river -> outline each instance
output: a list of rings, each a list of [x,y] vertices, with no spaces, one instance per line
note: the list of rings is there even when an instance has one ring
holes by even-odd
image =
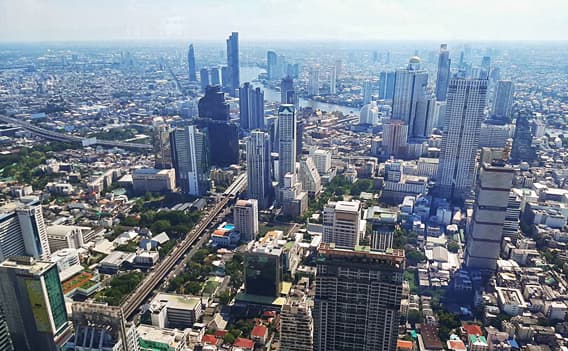
[[[318,109],[329,112],[334,111],[338,111],[346,114],[359,114],[359,109],[357,108],[334,104],[330,104],[301,98],[299,100],[300,107],[310,107],[314,109]],[[257,79],[259,74],[267,72],[262,68],[254,66],[240,66],[240,77],[241,83],[250,82]],[[264,97],[266,101],[273,102],[280,102],[280,91],[267,87],[261,87],[264,91]]]

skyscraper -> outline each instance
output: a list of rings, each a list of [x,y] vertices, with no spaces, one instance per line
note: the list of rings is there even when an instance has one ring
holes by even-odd
[[[271,165],[271,144],[269,134],[259,130],[253,130],[250,136],[246,143],[247,159],[247,171],[248,197],[257,200],[259,209],[267,209],[272,204],[274,192],[272,184]]]
[[[484,117],[484,109],[486,104],[487,88],[488,81],[477,79],[452,78],[449,83],[447,101],[444,134],[442,138],[438,176],[437,192],[439,196],[454,200],[464,200],[473,187],[475,174],[475,158],[478,147],[481,124]]]
[[[387,252],[377,251],[361,248],[356,250],[337,248],[332,244],[323,243],[319,245],[316,261],[317,266],[314,317],[315,332],[314,337],[315,351],[341,350],[346,351],[396,351],[405,259],[403,250],[394,250]]]
[[[245,291],[247,294],[271,297],[276,297],[280,295],[283,271],[282,258],[283,253],[281,248],[276,248],[271,245],[263,245],[254,248],[245,254],[245,262],[244,266],[245,280]]]
[[[518,163],[525,161],[530,163],[536,159],[536,152],[535,148],[532,144],[533,140],[533,133],[529,119],[532,115],[530,111],[522,110],[515,113],[516,120],[516,124],[511,153],[511,162]]]
[[[189,82],[193,82],[197,81],[196,70],[196,66],[194,48],[193,44],[189,44],[188,57],[188,70]]]
[[[279,73],[277,72],[278,68],[278,55],[273,51],[268,51],[267,54],[267,76],[269,80],[274,80],[282,78],[283,77],[279,77]]]
[[[221,80],[220,71],[219,67],[214,67],[210,69],[210,84],[215,86],[216,85],[221,85]]]
[[[487,56],[483,56],[481,65],[480,69],[479,78],[482,79],[489,79],[489,75],[491,70],[491,57]]]
[[[359,245],[359,238],[361,227],[361,203],[356,200],[351,201],[346,201],[330,202],[325,205],[323,212],[323,233],[322,242],[327,243],[334,243],[337,247],[348,248],[354,248]]]
[[[284,177],[287,173],[296,174],[297,136],[297,124],[296,117],[293,105],[287,104],[283,104],[279,107],[278,114],[278,127],[279,161],[279,184],[281,187],[284,183]]]
[[[387,159],[392,156],[396,158],[402,158],[406,157],[408,136],[408,125],[404,121],[398,120],[391,120],[383,125],[383,136],[381,145],[382,149],[382,158]]]
[[[280,318],[280,351],[309,351],[313,350],[314,330],[312,312],[312,301],[304,296],[303,298],[299,298],[289,297],[286,302],[282,307]]]
[[[308,156],[304,158],[300,161],[299,179],[302,184],[302,190],[306,191],[312,195],[317,195],[321,190],[321,179],[314,162],[312,158]]]
[[[513,83],[510,81],[501,80],[497,82],[494,101],[492,112],[492,118],[499,121],[506,123],[510,122],[511,118],[512,109],[513,101]]]
[[[153,145],[153,149],[155,157],[155,168],[160,169],[167,169],[172,168],[171,149],[169,137],[170,130],[168,125],[161,119],[155,119],[153,122],[152,141]]]
[[[26,206],[16,209],[18,219],[23,236],[25,249],[27,255],[44,260],[48,260],[51,254],[51,253],[48,241],[47,232],[45,224],[41,205],[36,205],[34,206]]]
[[[238,32],[232,32],[232,33],[227,40],[227,63],[229,78],[229,94],[232,96],[236,96],[237,90],[240,86],[240,78],[239,57],[239,53]]]
[[[447,44],[441,44],[440,49],[438,61],[438,66],[436,84],[436,101],[446,101],[447,92],[448,84],[450,77],[450,67],[451,61],[449,57],[449,52],[447,49]]]
[[[496,263],[500,253],[503,230],[509,199],[510,191],[514,173],[514,169],[506,164],[504,160],[496,160],[491,163],[484,163],[481,167],[479,174],[476,190],[476,199],[473,216],[468,235],[464,263],[469,268],[496,270]]]
[[[224,92],[228,92],[230,88],[230,79],[229,70],[227,66],[223,66],[222,65],[221,70],[222,88]]]
[[[259,231],[258,212],[258,201],[255,199],[251,199],[247,200],[238,200],[233,209],[233,224],[235,225],[235,229],[240,232],[242,241],[249,242],[256,239]]]
[[[205,194],[209,187],[208,175],[209,169],[209,155],[207,135],[195,126],[185,126],[187,127],[174,129],[170,135],[173,162],[176,172],[176,180],[177,186],[181,188],[183,192],[190,195],[199,196]]]
[[[209,77],[209,72],[207,68],[202,68],[200,71],[200,80],[202,92],[205,93],[207,88],[210,84]]]
[[[336,94],[337,76],[337,72],[335,67],[333,67],[330,73],[330,87],[329,92],[331,95],[335,95]]]
[[[405,121],[408,126],[409,138],[425,138],[429,137],[433,127],[434,100],[431,92],[428,88],[428,72],[420,68],[420,59],[412,56],[406,69],[400,69],[396,70],[392,111],[392,119]]]
[[[318,96],[319,94],[319,65],[318,65],[311,67],[309,72],[308,89],[308,95],[313,96]]]
[[[280,87],[281,89],[281,104],[293,104],[296,111],[299,109],[299,100],[294,88],[294,82],[292,77],[289,75],[282,79]]]
[[[218,86],[208,86],[205,91],[205,95],[199,100],[198,105],[199,117],[204,118],[209,118],[214,120],[223,121],[229,121],[229,104],[225,100],[225,96],[220,87]]]
[[[247,130],[260,129],[264,129],[265,125],[264,120],[264,93],[258,86],[256,89],[247,81],[239,90],[240,125],[241,129]]]
[[[363,88],[363,104],[368,104],[371,102],[372,96],[372,85],[370,80],[366,80],[364,83]]]
[[[395,72],[388,72],[382,71],[384,72],[380,72],[379,79],[379,99],[391,100],[393,99],[396,74]]]
[[[117,307],[100,304],[82,302],[72,304],[72,318],[75,331],[74,342],[75,346],[75,350],[80,351],[86,350],[93,351],[105,351],[109,350],[118,351],[136,351],[140,350],[135,324],[127,324],[121,307]]]
[[[37,261],[30,257],[17,256],[0,263],[0,306],[4,314],[15,350],[22,351],[35,351],[39,350],[56,351],[70,338],[70,325],[68,321],[64,298],[56,263]]]

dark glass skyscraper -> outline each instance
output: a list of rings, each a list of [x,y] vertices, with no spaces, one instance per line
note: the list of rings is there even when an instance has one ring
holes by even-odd
[[[297,103],[298,103],[296,95],[294,88],[294,82],[292,77],[290,76],[286,76],[286,77],[282,79],[280,87],[281,89],[281,103],[284,104],[292,104],[294,105],[297,110],[298,108]]]
[[[450,67],[451,61],[449,57],[449,52],[447,49],[447,44],[441,44],[440,49],[438,63],[438,67],[436,85],[436,101],[444,101],[446,100],[448,84],[450,76]]]
[[[201,88],[203,93],[205,93],[207,88],[207,85],[208,87],[210,83],[209,80],[209,72],[207,68],[203,68],[200,70],[200,74]]]
[[[210,81],[211,85],[220,85],[221,83],[221,78],[220,71],[218,67],[215,67],[210,69]]]
[[[240,125],[241,129],[247,130],[260,129],[264,129],[264,92],[258,87],[255,89],[250,83],[246,82],[239,90]]]
[[[229,77],[229,81],[227,86],[229,89],[229,93],[231,96],[235,96],[237,90],[240,86],[239,54],[238,32],[233,32],[229,37],[226,42],[227,46],[227,64]]]
[[[199,100],[198,105],[199,117],[204,118],[209,118],[214,120],[223,121],[229,121],[229,104],[225,102],[225,98],[224,94],[219,86],[208,86],[205,90],[205,95]]]
[[[519,163],[524,161],[531,162],[536,159],[536,152],[535,148],[532,144],[533,140],[533,131],[532,131],[529,119],[531,115],[530,111],[523,110],[515,113],[516,121],[516,125],[511,154],[511,161],[514,163]]]
[[[193,82],[197,81],[195,56],[193,44],[189,44],[188,57],[188,67],[189,73],[188,71],[189,77],[189,81]]]

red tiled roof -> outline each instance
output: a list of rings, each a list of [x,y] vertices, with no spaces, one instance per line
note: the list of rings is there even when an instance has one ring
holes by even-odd
[[[459,340],[449,340],[448,343],[448,345],[451,350],[460,351],[466,351],[467,349],[463,341]]]
[[[477,325],[473,324],[470,324],[466,325],[461,326],[467,335],[475,335],[479,336],[483,335],[483,333],[481,327]]]
[[[256,325],[253,329],[251,333],[251,336],[256,337],[263,338],[267,336],[268,332],[268,328],[262,325]]]
[[[264,317],[274,317],[276,316],[276,312],[274,311],[264,311],[262,315]]]
[[[404,340],[397,340],[397,350],[412,350],[413,348],[413,343],[412,341]]]
[[[217,338],[213,335],[207,334],[202,337],[202,342],[207,344],[216,345],[217,343]]]
[[[249,349],[253,349],[254,347],[254,341],[253,341],[249,339],[241,338],[237,338],[233,345],[235,347],[245,348]]]
[[[228,332],[227,330],[219,330],[217,331],[216,331],[214,335],[216,336],[214,337],[220,338],[224,337]]]

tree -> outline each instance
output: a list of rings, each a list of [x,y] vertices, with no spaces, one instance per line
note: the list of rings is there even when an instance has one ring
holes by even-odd
[[[235,341],[236,339],[237,338],[230,333],[228,333],[223,336],[223,341],[228,344],[233,344]]]
[[[227,291],[223,291],[219,296],[220,303],[223,305],[227,305],[231,301],[232,297],[230,293]]]
[[[415,309],[411,309],[413,310],[409,310],[408,313],[407,321],[413,325],[416,323],[420,323],[422,319],[422,317],[420,311]]]
[[[459,250],[460,246],[456,241],[450,240],[452,241],[448,241],[447,247],[448,251],[452,252],[453,253],[457,253]]]
[[[415,249],[411,250],[406,251],[406,258],[410,265],[415,265],[426,260],[426,256],[421,252]]]
[[[185,287],[185,291],[192,295],[197,295],[201,290],[201,285],[200,283],[195,281],[190,281],[192,282],[187,283]]]

